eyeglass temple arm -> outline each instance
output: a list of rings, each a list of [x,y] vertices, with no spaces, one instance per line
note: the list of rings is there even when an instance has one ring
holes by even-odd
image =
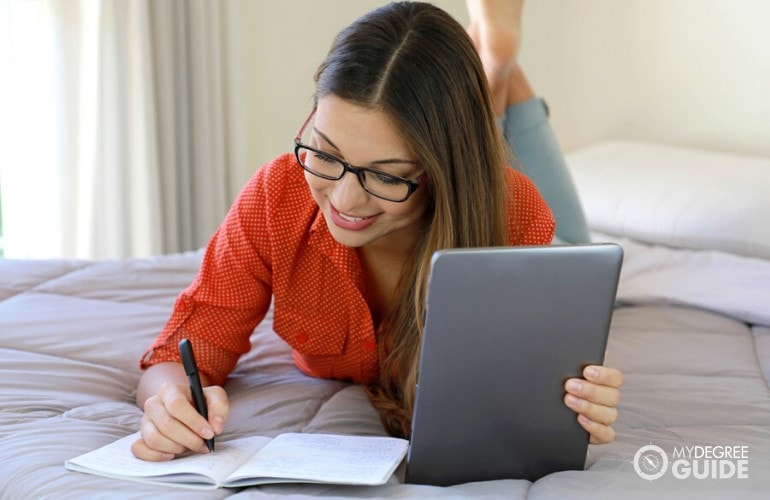
[[[303,133],[304,133],[305,129],[313,118],[316,112],[317,108],[317,107],[314,106],[310,113],[303,124],[297,135],[295,139],[295,143],[301,142],[300,140]]]

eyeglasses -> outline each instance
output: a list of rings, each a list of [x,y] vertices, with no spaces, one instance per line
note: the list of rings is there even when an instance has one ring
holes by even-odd
[[[299,163],[307,172],[327,180],[339,180],[348,172],[354,173],[364,190],[373,196],[392,202],[404,202],[411,196],[420,185],[423,174],[416,180],[403,178],[374,169],[354,166],[335,156],[302,143],[301,138],[307,126],[315,114],[315,107],[303,125],[295,139],[295,155]]]

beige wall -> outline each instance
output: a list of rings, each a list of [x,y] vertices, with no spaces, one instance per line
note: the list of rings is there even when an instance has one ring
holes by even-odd
[[[293,139],[312,105],[314,71],[326,54],[336,33],[364,13],[387,2],[380,0],[229,0],[227,4],[227,23],[230,27],[230,62],[232,78],[229,85],[230,95],[234,98],[229,136],[234,143],[233,148],[241,157],[235,159],[237,165],[243,165],[243,173],[236,179],[232,179],[233,186],[241,186],[256,168],[275,157],[293,148]],[[467,18],[464,0],[434,1],[465,22]]]
[[[611,139],[653,140],[719,150],[770,155],[770,0],[530,0],[526,4],[521,62],[537,90],[548,99],[552,109],[552,123],[564,150],[569,151],[594,142]],[[275,1],[229,0],[227,4],[232,77],[229,87],[233,102],[229,135],[240,158],[235,159],[244,172],[232,182],[239,187],[257,166],[290,149],[293,137],[311,105],[313,71],[327,51],[336,32],[364,12],[385,3],[379,0],[288,0]],[[464,0],[435,1],[465,23],[467,19]]]
[[[770,156],[770,1],[759,0],[537,0],[528,2],[525,9],[525,35],[521,59],[538,89],[548,98],[553,110],[552,122],[564,148],[569,150],[601,140],[627,138],[668,142],[712,149]]]

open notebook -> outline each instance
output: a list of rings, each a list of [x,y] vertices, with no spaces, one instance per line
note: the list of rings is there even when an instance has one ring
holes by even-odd
[[[148,462],[135,458],[130,451],[131,444],[140,436],[136,433],[125,437],[103,447],[65,462],[66,469],[112,478],[201,489],[212,489],[222,487],[241,487],[260,484],[288,482],[363,485],[375,485],[387,482],[405,455],[408,444],[406,440],[386,437],[287,433],[273,438],[254,436],[227,441],[217,440],[216,452],[208,454],[191,454],[164,462]]]

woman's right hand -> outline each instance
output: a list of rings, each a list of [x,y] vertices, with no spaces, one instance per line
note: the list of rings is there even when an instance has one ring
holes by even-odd
[[[208,421],[201,416],[193,405],[189,385],[166,381],[159,386],[157,392],[144,401],[144,414],[141,424],[141,438],[132,444],[131,451],[136,457],[148,461],[162,461],[172,459],[178,455],[190,451],[201,453],[209,452],[204,440],[221,434],[229,413],[229,403],[227,395],[223,388],[218,386],[205,387],[203,391],[207,403]]]

